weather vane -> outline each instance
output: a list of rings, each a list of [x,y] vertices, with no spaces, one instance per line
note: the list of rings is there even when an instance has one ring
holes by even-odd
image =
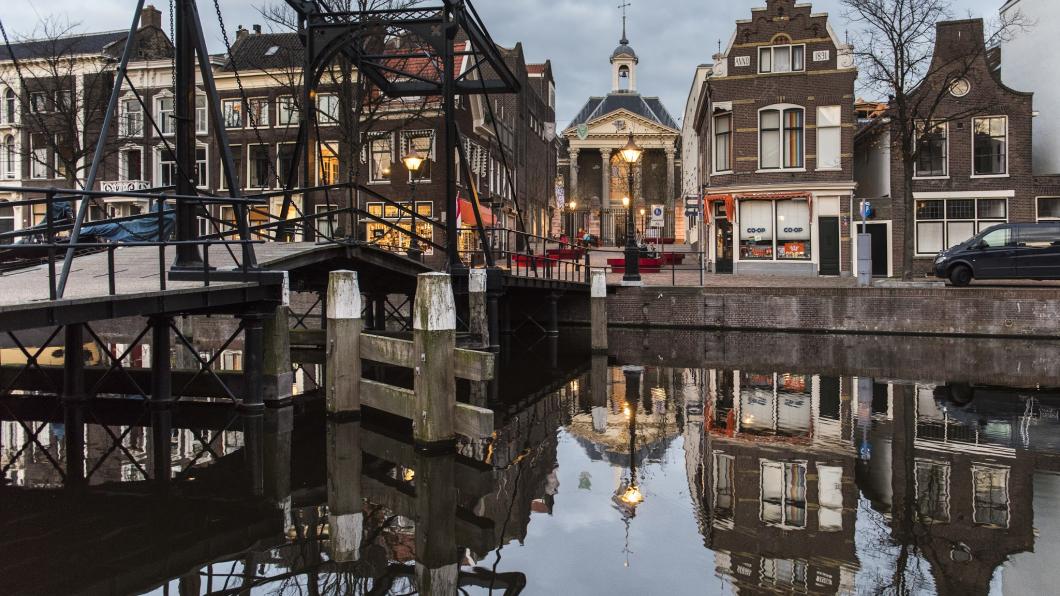
[[[621,43],[628,43],[627,39],[626,30],[626,9],[631,6],[631,2],[626,1],[617,6],[622,10],[622,39]]]

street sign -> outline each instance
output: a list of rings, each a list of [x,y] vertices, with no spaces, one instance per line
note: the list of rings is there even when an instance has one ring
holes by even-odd
[[[650,220],[649,227],[660,228],[664,226],[664,215],[665,211],[663,205],[653,204],[651,207]]]

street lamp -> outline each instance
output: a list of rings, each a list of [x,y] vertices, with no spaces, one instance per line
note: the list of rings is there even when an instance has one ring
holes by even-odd
[[[633,195],[634,173],[634,166],[641,156],[643,150],[635,143],[632,132],[630,131],[627,144],[620,151],[623,160],[627,163],[628,169],[627,179],[629,196],[623,198],[623,204],[627,211],[626,225],[625,265],[622,283],[626,285],[641,285],[641,280],[639,269],[640,252],[635,240],[635,231],[631,208]]]
[[[402,159],[403,162],[408,171],[412,174],[413,180],[415,180],[415,175],[419,170],[424,160],[421,154],[414,148],[410,147],[409,151]]]
[[[410,146],[408,153],[402,157],[402,161],[410,174],[410,196],[409,201],[412,212],[411,233],[409,237],[410,246],[407,252],[407,256],[412,259],[418,261],[422,257],[423,251],[417,238],[418,233],[416,219],[416,206],[414,197],[417,175],[424,161],[423,157],[415,148]]]

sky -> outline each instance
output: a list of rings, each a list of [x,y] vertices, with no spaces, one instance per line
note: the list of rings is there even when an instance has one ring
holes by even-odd
[[[609,57],[621,36],[620,0],[472,0],[496,43],[507,46],[522,42],[528,62],[541,62],[550,58],[557,81],[557,121],[561,131],[590,96],[607,94],[611,85]],[[628,0],[628,37],[640,60],[637,75],[638,90],[644,95],[659,96],[676,120],[680,122],[697,64],[710,63],[719,43],[727,44],[738,19],[748,19],[752,8],[765,5],[765,0]],[[126,29],[131,21],[132,0],[6,0],[0,19],[10,35],[31,35],[43,17],[56,17],[69,20],[84,32]],[[230,37],[238,26],[263,22],[257,9],[264,3],[283,0],[219,0]],[[1002,0],[952,0],[952,12],[957,19],[972,16],[995,20]],[[829,12],[833,29],[842,37],[849,27],[839,0],[816,0],[813,12]],[[217,22],[207,18],[213,14],[212,0],[198,0],[211,52],[224,51]],[[168,1],[156,0],[156,4],[163,12],[163,22],[168,24]]]

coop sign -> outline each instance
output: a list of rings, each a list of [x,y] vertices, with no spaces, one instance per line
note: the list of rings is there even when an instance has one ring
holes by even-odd
[[[787,227],[782,230],[786,233],[799,233],[804,231],[804,228],[800,227]]]

